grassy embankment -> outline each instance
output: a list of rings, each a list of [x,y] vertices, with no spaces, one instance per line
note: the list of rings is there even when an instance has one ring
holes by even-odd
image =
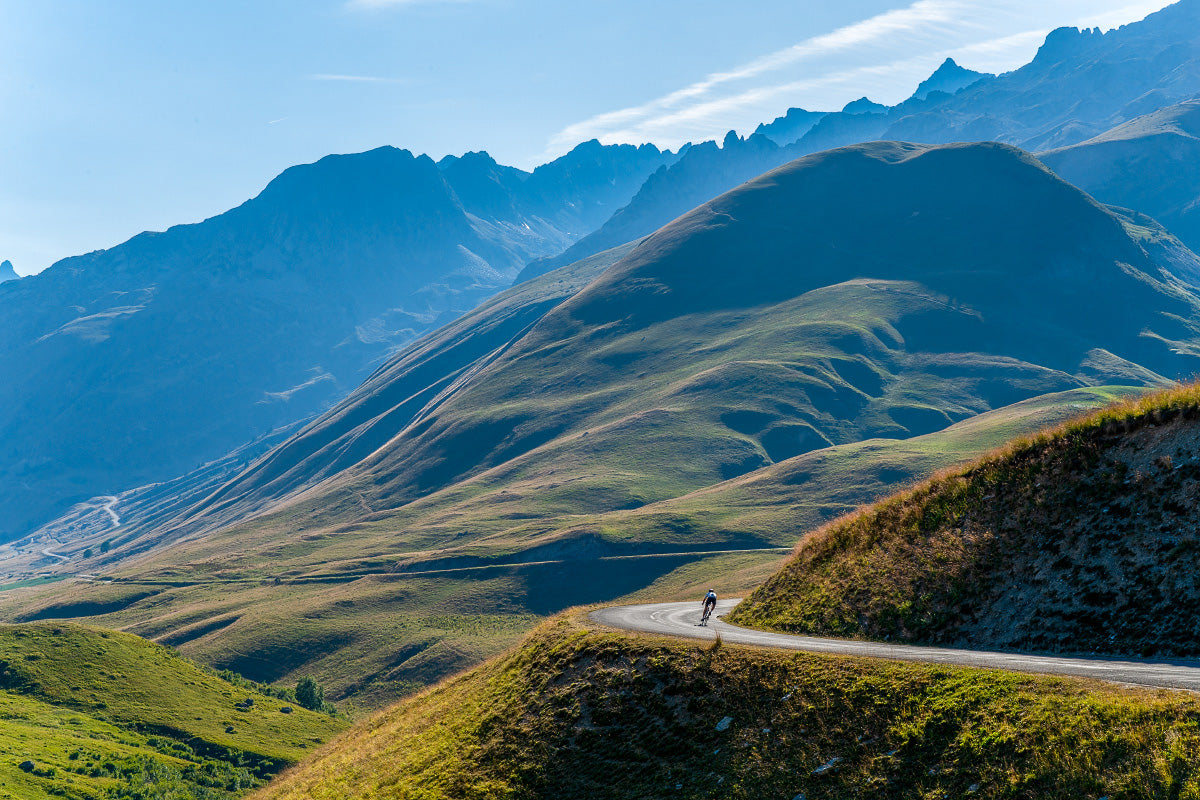
[[[1200,798],[1200,704],[1189,694],[1128,690],[1089,682],[1000,672],[696,644],[597,631],[576,616],[564,616],[542,626],[519,649],[362,723],[255,796],[264,800],[371,798],[696,798],[911,798],[974,797],[991,798]]]
[[[1200,385],[1192,384],[1122,403],[1048,431],[1016,441],[966,467],[942,473],[912,489],[838,521],[802,541],[790,563],[735,610],[730,619],[744,625],[797,632],[1007,648],[1194,656],[1200,650],[1195,627],[1200,608],[1200,584],[1195,577],[1195,554],[1200,548]]]
[[[344,720],[304,709],[245,685],[237,686],[159,646],[127,634],[56,623],[0,626],[0,798],[42,798],[53,795],[74,798],[197,798],[219,800],[240,796],[347,727]]]

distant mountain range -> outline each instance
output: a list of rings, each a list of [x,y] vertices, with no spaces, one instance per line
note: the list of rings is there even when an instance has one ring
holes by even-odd
[[[650,233],[691,208],[760,173],[807,154],[861,142],[884,140],[942,143],[962,141],[1001,141],[1035,152],[1076,144],[1135,118],[1200,95],[1200,0],[1184,0],[1142,20],[1109,32],[1063,28],[1051,33],[1030,64],[998,77],[965,69],[949,59],[905,101],[890,108],[861,97],[839,112],[819,114],[794,108],[745,140],[728,135],[721,150],[711,143],[685,150],[678,162],[654,175],[628,205],[603,226],[559,255],[531,263],[519,276],[519,281]]]
[[[777,118],[770,123],[759,124],[753,134],[765,136],[779,146],[785,146],[798,140],[822,119],[826,116],[826,112],[817,112],[796,108],[789,108],[785,115]]]
[[[16,272],[11,262],[7,260],[2,261],[4,262],[0,262],[0,283],[6,282],[19,279],[20,277]]]
[[[435,162],[389,147],[289,169],[244,205],[204,222],[141,235],[117,247],[62,261],[37,275],[0,287],[0,439],[6,443],[0,454],[0,540],[14,539],[74,502],[176,477],[257,437],[327,408],[360,383],[390,353],[425,332],[461,314],[506,285],[529,258],[557,252],[627,201],[648,174],[674,157],[649,146],[602,146],[592,141],[530,174],[499,166],[484,153]]]

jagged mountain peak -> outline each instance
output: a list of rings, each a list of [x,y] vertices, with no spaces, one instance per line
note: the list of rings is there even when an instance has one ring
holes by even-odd
[[[842,110],[842,113],[854,115],[858,114],[873,113],[880,113],[888,110],[887,106],[872,101],[865,96],[846,104]]]
[[[927,98],[934,92],[944,92],[948,94],[953,94],[979,81],[994,77],[989,73],[979,72],[962,67],[952,58],[948,57],[929,78],[919,84],[910,100],[923,100]]]
[[[759,125],[754,133],[766,136],[780,146],[786,146],[798,140],[825,116],[827,112],[816,112],[794,107],[788,109],[784,116],[778,117],[770,123],[764,123]]]
[[[273,210],[307,211],[323,214],[334,208],[340,212],[382,217],[392,214],[424,213],[438,209],[452,212],[456,204],[436,164],[427,154],[415,155],[408,150],[388,145],[360,153],[329,155],[313,163],[291,167],[270,182],[260,194],[242,207],[269,207]]]

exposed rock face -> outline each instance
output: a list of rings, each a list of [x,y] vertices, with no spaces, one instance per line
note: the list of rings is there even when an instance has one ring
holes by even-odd
[[[1198,547],[1196,498],[1200,487],[1200,393],[1193,384],[1100,413],[1043,436],[1021,442],[954,473],[943,475],[827,528],[803,544],[792,561],[737,608],[731,617],[740,624],[809,633],[928,643],[957,647],[1195,658],[1200,649],[1195,633],[1200,594],[1193,567]]]

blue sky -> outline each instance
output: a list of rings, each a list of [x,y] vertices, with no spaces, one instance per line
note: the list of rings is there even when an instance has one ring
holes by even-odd
[[[839,3],[791,0],[718,1],[546,0],[110,0],[0,0],[0,254],[27,275],[60,258],[116,244],[137,233],[210,217],[255,195],[278,171],[335,152],[354,152],[389,144],[435,156],[485,148],[500,161],[529,169],[585,140],[652,142],[667,147],[720,136],[731,128],[744,134],[792,106],[833,110],[862,95],[884,103],[899,102],[948,55],[976,70],[1003,71],[1029,61],[1047,30],[1063,25],[1114,27],[1168,5],[1163,0],[845,0]]]

